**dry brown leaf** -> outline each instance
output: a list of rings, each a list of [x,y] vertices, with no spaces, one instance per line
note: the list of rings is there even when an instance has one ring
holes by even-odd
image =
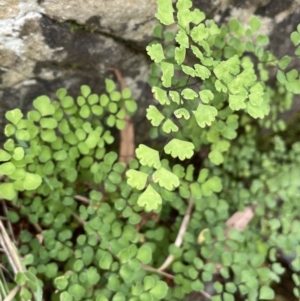
[[[239,231],[243,231],[245,228],[250,222],[254,216],[254,208],[250,206],[248,206],[242,212],[240,211],[236,212],[228,219],[226,223],[227,229],[227,234],[229,230],[233,228],[237,229]]]
[[[119,157],[119,162],[124,163],[127,165],[135,156],[135,151],[134,132],[134,128],[130,116],[126,115],[124,119],[126,123],[126,125],[124,129],[120,131],[120,136]],[[125,85],[124,80],[119,70],[114,68],[108,68],[108,69],[113,71],[119,83],[121,90],[125,89]]]
[[[37,234],[36,237],[39,243],[42,244],[43,242],[43,235],[41,234]]]
[[[134,133],[134,129],[133,125],[129,116],[126,116],[125,119],[126,125],[124,129],[120,131],[120,137],[119,158],[119,162],[125,163],[126,165],[134,158],[135,150]]]

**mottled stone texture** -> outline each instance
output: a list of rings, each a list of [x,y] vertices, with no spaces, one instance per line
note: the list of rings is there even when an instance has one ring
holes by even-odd
[[[1,1],[0,4],[0,20],[5,19],[12,17],[13,17],[18,13],[19,9],[19,5],[20,1],[18,0],[13,0],[9,1]]]
[[[146,54],[145,48],[151,39],[152,28],[157,23],[154,17],[156,10],[156,0],[4,0],[0,0],[0,130],[5,125],[4,115],[5,111],[17,107],[27,110],[35,97],[42,94],[46,94],[53,97],[56,90],[61,87],[66,87],[71,94],[77,94],[81,84],[88,84],[97,92],[103,91],[103,82],[105,77],[114,77],[108,67],[118,68],[122,73],[128,86],[133,89],[135,98],[143,105],[152,101],[150,90],[146,84],[150,61]],[[246,23],[251,18],[252,14],[258,14],[262,19],[264,32],[270,34],[272,50],[279,55],[291,53],[293,48],[289,39],[290,32],[294,30],[300,19],[300,0],[194,0],[194,5],[205,12],[209,18],[213,18],[220,23],[224,22],[233,16]],[[2,131],[0,131],[0,142],[3,138]],[[143,127],[137,127],[141,132]],[[137,120],[143,118],[138,116]]]

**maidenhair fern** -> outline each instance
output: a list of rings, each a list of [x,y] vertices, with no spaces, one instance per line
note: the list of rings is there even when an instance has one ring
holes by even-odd
[[[175,36],[172,56],[163,48],[164,44],[158,40],[146,48],[149,55],[154,62],[152,79],[161,74],[161,86],[154,85],[152,89],[154,97],[161,106],[161,111],[151,104],[147,110],[147,117],[158,131],[173,135],[171,140],[164,148],[165,153],[181,160],[189,159],[204,145],[210,145],[208,157],[211,163],[218,165],[224,163],[226,155],[230,152],[231,141],[236,139],[239,122],[246,118],[250,124],[252,118],[266,120],[270,113],[270,106],[273,101],[274,93],[280,93],[282,98],[289,97],[290,92],[299,93],[299,78],[297,70],[291,70],[285,75],[284,69],[288,67],[291,59],[286,56],[278,61],[271,53],[265,49],[268,44],[268,37],[257,33],[261,26],[260,20],[256,17],[251,18],[249,28],[244,28],[236,19],[230,20],[228,26],[218,27],[213,20],[206,20],[205,15],[197,9],[191,9],[192,1],[183,1],[176,2],[176,14],[172,14],[173,8],[171,1],[164,1],[160,4],[157,15],[160,22],[165,25],[177,25],[178,31]],[[151,180],[163,187],[177,188],[178,180],[173,180],[171,185],[167,184],[168,179],[165,173],[159,171],[160,165],[156,154],[155,165],[144,163],[157,151],[138,147],[137,156],[141,164],[151,166],[157,170],[151,174],[161,175],[161,179]],[[268,67],[276,68],[282,79],[277,83],[278,91],[271,89],[266,82],[269,77]],[[188,80],[192,78],[197,84],[191,87],[183,87],[178,92],[176,82],[180,76]],[[273,130],[285,128],[284,121],[278,120],[277,115],[272,116],[274,121]],[[163,25],[158,25],[154,31],[154,36],[163,40]],[[291,36],[295,45],[298,45],[297,34],[295,31]],[[185,129],[189,130],[193,123],[192,135],[182,133]],[[276,113],[277,108],[273,108],[272,114]],[[290,101],[284,109],[290,108]],[[174,78],[175,71],[180,74]],[[288,81],[287,75],[294,80]],[[264,125],[270,126],[267,120]],[[176,85],[172,89],[172,81]],[[256,68],[260,70],[258,75]]]
[[[124,130],[128,119],[138,108],[128,88],[119,87],[110,79],[105,80],[106,93],[98,96],[86,84],[80,88],[80,94],[75,100],[64,88],[57,91],[55,101],[43,95],[33,101],[33,109],[25,115],[18,109],[7,112],[6,140],[0,154],[2,180],[0,184],[0,197],[5,200],[4,206],[8,222],[15,223],[20,256],[24,257],[24,265],[14,277],[7,277],[7,290],[0,284],[0,297],[5,296],[14,285],[13,293],[21,300],[41,300],[41,289],[45,299],[71,301],[125,301],[189,300],[198,293],[209,300],[217,301],[248,300],[274,300],[274,284],[279,283],[286,270],[279,258],[287,259],[295,286],[292,295],[300,297],[299,197],[300,193],[300,146],[297,138],[287,141],[285,133],[294,128],[279,117],[281,113],[291,108],[294,94],[300,94],[299,72],[289,67],[292,61],[300,58],[300,24],[290,37],[296,49],[294,57],[276,58],[268,49],[269,37],[260,34],[261,22],[254,16],[245,28],[236,18],[221,27],[208,18],[188,0],[158,0],[157,18],[160,23],[153,30],[154,41],[145,49],[153,61],[149,79],[155,101],[146,110],[145,114],[152,127],[150,134],[153,143],[136,145],[135,158],[127,164],[118,161],[119,154],[114,151],[117,145],[112,132]],[[0,255],[2,264],[11,272],[16,271],[7,257]],[[162,137],[166,142],[161,148]]]

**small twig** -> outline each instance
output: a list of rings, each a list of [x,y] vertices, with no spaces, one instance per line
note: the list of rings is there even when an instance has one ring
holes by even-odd
[[[75,213],[73,212],[71,213],[74,218],[80,223],[78,224],[85,225],[85,221],[78,215]]]
[[[11,240],[10,239],[4,227],[2,222],[0,220],[0,243],[4,249],[6,254],[13,269],[15,274],[19,272],[23,272],[24,268],[19,257],[15,246]]]
[[[163,276],[170,279],[174,279],[174,275],[167,273],[163,271],[161,271],[150,266],[142,264],[142,267],[144,270],[154,272]],[[206,292],[204,291],[199,291],[199,293],[203,295],[205,297],[210,300],[212,299],[212,296]]]
[[[212,296],[206,292],[204,291],[199,291],[200,293],[201,294],[205,297],[210,300],[212,299]]]
[[[75,195],[74,198],[77,200],[89,205],[90,204],[90,200],[87,198],[83,196],[79,195]]]
[[[37,232],[40,233],[42,233],[43,229],[41,228],[39,224],[33,223],[35,224],[32,224]]]
[[[150,266],[146,265],[145,266],[143,263],[142,268],[145,270],[157,273],[158,274],[165,276],[167,278],[172,279],[175,277],[171,274],[167,273],[163,271],[161,271]]]
[[[20,289],[22,287],[18,285],[14,287],[8,294],[3,301],[9,301],[13,300],[16,295]]]
[[[190,198],[189,202],[185,215],[183,219],[177,236],[174,245],[177,247],[181,247],[183,241],[183,237],[187,229],[189,222],[191,214],[192,209],[194,202],[193,198]],[[166,269],[173,261],[174,260],[174,256],[171,254],[169,254],[164,263],[156,270],[161,271],[162,271]]]
[[[12,227],[12,226],[9,220],[7,220],[7,225],[11,234],[13,241],[16,242],[16,241]],[[8,214],[7,214],[8,212],[6,204],[4,201],[5,200],[2,200],[2,204],[5,215],[6,218]]]
[[[6,270],[5,271],[9,276],[9,278],[10,276],[12,280],[13,279],[13,275],[11,273],[4,265],[0,264],[0,273],[2,274],[1,277],[3,274],[2,270]]]

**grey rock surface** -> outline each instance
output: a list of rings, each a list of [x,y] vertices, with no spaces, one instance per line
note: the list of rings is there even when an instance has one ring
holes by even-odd
[[[72,1],[62,0],[0,0],[0,128],[4,127],[5,122],[4,115],[7,110],[18,107],[25,111],[29,109],[34,98],[43,94],[53,97],[56,90],[61,87],[67,88],[70,94],[77,95],[80,85],[89,84],[95,92],[102,93],[104,78],[109,77],[113,78],[113,73],[107,69],[111,67],[121,70],[127,85],[133,90],[134,97],[141,105],[141,113],[149,102],[153,101],[147,82],[149,66],[151,62],[146,53],[145,47],[151,40],[152,30],[155,24],[156,0],[76,0]],[[289,35],[296,27],[300,20],[300,0],[194,0],[194,5],[205,12],[209,18],[214,18],[217,23],[224,23],[232,17],[239,18],[242,22],[247,23],[253,14],[260,16],[263,23],[262,32],[269,34],[271,39],[271,48],[277,55],[292,54],[294,49],[289,39]],[[143,135],[144,128],[139,126],[137,130],[139,135]],[[136,119],[141,123],[144,117],[140,114]],[[4,138],[1,130],[0,135],[0,142]]]

